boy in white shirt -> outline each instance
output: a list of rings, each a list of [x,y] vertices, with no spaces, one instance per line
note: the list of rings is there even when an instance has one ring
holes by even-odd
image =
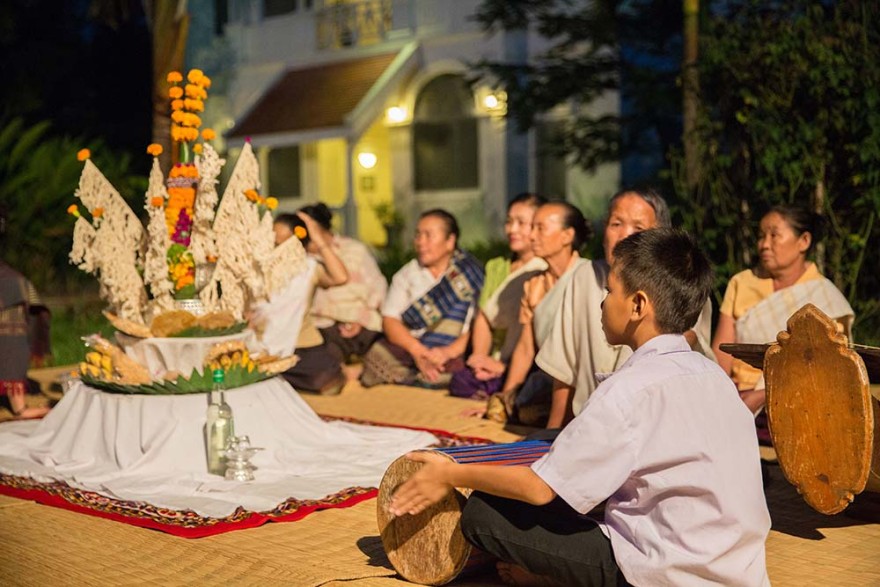
[[[501,467],[457,464],[430,453],[413,453],[409,457],[426,465],[396,492],[390,508],[394,515],[416,514],[441,498],[453,487],[475,488],[460,521],[465,535],[476,547],[500,557],[499,572],[506,583],[518,585],[768,585],[764,546],[770,523],[762,487],[758,448],[750,412],[743,406],[731,381],[716,364],[690,349],[682,334],[692,326],[711,290],[713,275],[706,257],[688,235],[665,228],[636,233],[617,244],[602,310],[602,326],[609,343],[630,345],[635,354],[616,372],[602,381],[582,413],[563,430],[547,455],[529,467]],[[596,522],[584,515],[607,499],[604,521]]]

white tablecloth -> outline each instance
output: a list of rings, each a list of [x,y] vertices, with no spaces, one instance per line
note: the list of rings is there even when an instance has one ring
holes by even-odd
[[[229,481],[207,473],[204,436],[207,394],[172,396],[124,395],[105,393],[75,380],[58,405],[42,421],[0,423],[0,471],[13,475],[62,480],[69,484],[123,500],[139,500],[174,509],[192,509],[203,516],[226,517],[239,506],[252,511],[267,511],[291,496],[298,499],[319,499],[351,486],[377,487],[387,466],[403,453],[432,444],[436,439],[428,433],[391,428],[322,421],[283,379],[276,378],[226,392],[226,400],[233,410],[236,435],[249,435],[252,446],[266,448],[254,457],[256,481],[244,483]]]

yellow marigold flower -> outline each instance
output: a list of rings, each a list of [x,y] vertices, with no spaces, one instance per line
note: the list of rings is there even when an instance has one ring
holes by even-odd
[[[160,156],[163,152],[163,147],[159,144],[155,143],[151,143],[147,148],[147,153],[156,157]]]
[[[201,144],[197,144],[193,146],[193,152],[200,155],[203,151],[203,147]]]
[[[204,76],[203,70],[197,69],[191,69],[187,76],[188,81],[194,84],[198,83]]]
[[[85,148],[80,150],[79,150],[77,154],[77,159],[80,161],[84,161],[88,159],[89,159],[91,154],[89,149]]]
[[[164,198],[160,196],[153,196],[155,197],[151,198],[150,204],[155,207],[160,207],[162,206],[164,202]]]
[[[67,209],[67,213],[72,215],[75,217],[80,217],[80,213],[76,204],[71,204]]]
[[[278,202],[277,198],[273,197],[270,197],[266,198],[265,203],[269,210],[274,210],[278,207]]]
[[[301,240],[305,238],[307,236],[307,232],[306,229],[301,226],[296,226],[294,229],[294,235]]]
[[[184,93],[184,90],[178,86],[174,86],[169,89],[168,94],[171,99],[175,100],[183,97]]]
[[[166,80],[170,83],[175,83],[182,82],[183,78],[181,73],[177,71],[172,71],[168,73]]]
[[[203,139],[208,141],[213,140],[216,138],[216,134],[214,130],[210,128],[207,128],[203,129],[201,134]]]
[[[171,105],[172,110],[177,111],[177,110],[181,110],[185,107],[185,103],[184,100],[178,99],[174,99],[176,100],[172,100]]]
[[[92,213],[93,218],[100,218],[102,217],[104,213],[104,209],[101,207],[96,207],[92,212]]]

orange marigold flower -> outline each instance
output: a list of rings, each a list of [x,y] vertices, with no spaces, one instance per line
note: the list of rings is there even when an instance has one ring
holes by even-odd
[[[183,124],[186,119],[186,113],[180,110],[176,110],[172,112],[171,116],[171,120],[179,124]]]
[[[202,87],[207,89],[211,87],[211,80],[208,76],[204,76],[196,83]]]
[[[176,100],[172,100],[171,105],[172,110],[176,111],[178,110],[182,110],[185,106],[185,101],[181,99],[174,99]]]
[[[217,260],[217,256],[208,254],[206,257],[206,260],[210,263],[215,263]]]
[[[199,98],[201,89],[199,86],[192,84],[187,84],[185,87],[185,93],[187,97],[192,98]]]
[[[80,217],[80,212],[79,214],[78,206],[75,204],[71,204],[67,209],[67,213],[72,215],[76,217]]]
[[[294,235],[301,240],[305,238],[307,236],[307,232],[305,228],[301,226],[297,226],[295,227],[294,228]]]
[[[210,128],[207,128],[203,129],[201,134],[203,139],[208,141],[213,140],[216,138],[216,134],[214,130]]]
[[[198,137],[198,130],[195,128],[183,128],[185,140],[190,141],[195,141]]]
[[[256,201],[259,197],[258,193],[253,189],[249,189],[244,191],[244,195],[246,196],[248,200],[252,201]]]
[[[147,153],[156,157],[160,156],[163,152],[163,147],[159,144],[155,143],[151,143],[147,148]]]
[[[269,210],[274,210],[278,207],[278,202],[277,198],[273,197],[270,197],[266,198],[265,203]]]
[[[178,86],[174,86],[169,89],[168,95],[172,99],[177,99],[182,98],[184,94],[184,90]]]
[[[77,159],[80,161],[84,161],[90,158],[91,154],[89,149],[85,148],[80,150],[79,150],[77,154]]]
[[[201,144],[197,144],[193,146],[193,152],[200,155],[203,151],[203,147]]]
[[[198,83],[204,76],[203,70],[197,69],[191,69],[187,76],[188,81],[194,84]]]
[[[169,83],[177,83],[182,81],[183,77],[181,73],[177,71],[172,71],[167,74],[167,78],[166,78]]]
[[[160,207],[162,206],[164,202],[164,198],[160,196],[155,196],[150,199],[150,204],[155,207]]]
[[[93,218],[100,218],[102,217],[104,213],[104,209],[101,207],[96,207],[92,212],[92,213]]]
[[[189,99],[184,100],[185,108],[192,111],[203,112],[204,110],[204,102],[199,99]]]

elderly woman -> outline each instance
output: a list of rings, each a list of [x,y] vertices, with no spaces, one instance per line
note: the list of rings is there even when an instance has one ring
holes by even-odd
[[[536,210],[547,201],[543,197],[530,193],[524,193],[515,197],[508,205],[504,231],[509,243],[510,255],[491,259],[486,263],[486,277],[471,335],[471,354],[467,360],[467,364],[454,372],[450,385],[450,394],[456,396],[483,399],[501,390],[506,370],[522,329],[518,319],[519,309],[525,282],[547,268],[546,262],[534,254],[531,241],[531,231]]]
[[[9,266],[0,261],[0,351],[4,359],[0,362],[0,396],[6,396],[14,417],[24,419],[41,417],[49,411],[47,407],[30,407],[26,405],[27,371],[30,361],[40,365],[43,358],[48,355],[48,313],[30,282]],[[44,326],[36,329],[38,336],[29,341],[29,330],[34,331],[34,323]]]
[[[387,291],[387,283],[368,247],[358,240],[337,234],[332,229],[332,213],[324,203],[302,207],[301,212],[314,220],[312,239],[318,233],[322,240],[342,262],[348,274],[348,280],[344,285],[327,288],[318,288],[315,292],[310,313],[315,325],[327,343],[337,347],[343,357],[362,356],[381,334],[382,320],[379,310]]]
[[[577,208],[563,200],[543,204],[536,213],[530,237],[534,253],[547,263],[548,269],[526,281],[520,305],[519,320],[522,330],[514,350],[501,394],[490,398],[487,408],[487,416],[503,422],[518,412],[518,419],[527,424],[536,424],[547,417],[551,403],[552,379],[533,365],[537,351],[547,338],[562,300],[561,294],[575,269],[587,261],[580,257],[578,252],[588,238],[589,230],[585,218]]]
[[[416,258],[405,265],[393,276],[390,288],[381,309],[385,339],[378,340],[365,355],[361,383],[367,387],[383,383],[410,384],[438,387],[448,383],[451,361],[463,355],[469,336],[469,329],[484,280],[484,269],[472,256],[458,248],[459,227],[454,216],[444,210],[432,209],[421,214],[417,225],[414,243]]]
[[[763,407],[765,396],[760,372],[719,349],[722,343],[766,343],[775,340],[778,332],[786,328],[787,319],[804,304],[811,303],[838,322],[840,331],[850,337],[854,313],[846,299],[833,283],[820,274],[815,264],[806,259],[820,237],[820,217],[801,208],[790,206],[776,206],[761,218],[758,245],[760,264],[755,270],[748,269],[733,276],[726,289],[712,346],[719,364],[734,380],[746,405],[754,412]]]

